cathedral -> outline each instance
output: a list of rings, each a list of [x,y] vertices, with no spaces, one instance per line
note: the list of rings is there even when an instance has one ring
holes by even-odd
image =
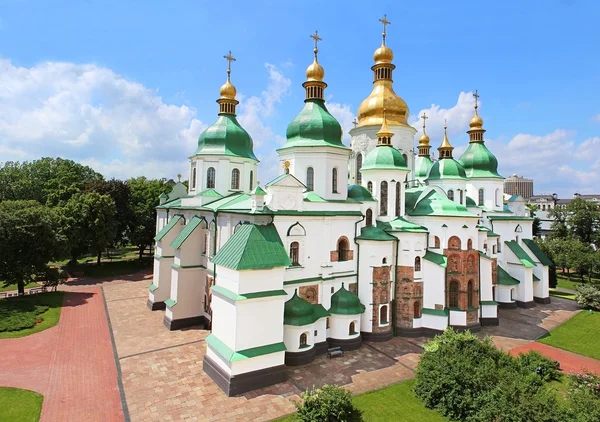
[[[286,380],[287,366],[304,365],[333,347],[348,351],[360,348],[363,341],[382,342],[397,336],[418,336],[440,332],[449,327],[474,330],[485,325],[498,325],[498,307],[531,307],[550,302],[548,272],[550,262],[532,239],[532,219],[518,201],[503,202],[503,178],[498,172],[498,161],[484,143],[484,123],[478,112],[477,92],[470,127],[468,149],[456,158],[445,128],[436,159],[432,158],[424,113],[418,145],[414,145],[417,130],[408,124],[409,106],[393,90],[393,50],[385,44],[387,19],[383,18],[383,44],[373,52],[373,90],[359,107],[349,147],[342,142],[342,127],[326,108],[324,70],[318,60],[318,33],[314,33],[314,59],[306,70],[305,99],[300,112],[287,126],[286,143],[279,149],[280,175],[262,186],[257,183],[257,162],[251,137],[236,119],[236,89],[231,82],[231,53],[224,57],[229,61],[226,83],[220,88],[218,119],[199,136],[197,150],[189,157],[189,186],[179,183],[159,198],[153,280],[149,288],[148,306],[153,310],[164,310],[164,324],[170,331],[200,324],[211,329],[202,368],[230,396]]]

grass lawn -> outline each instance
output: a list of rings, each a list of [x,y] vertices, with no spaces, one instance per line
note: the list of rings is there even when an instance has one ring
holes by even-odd
[[[573,274],[570,280],[557,274],[557,287],[559,287],[574,290],[579,286],[588,282],[587,276],[584,277],[585,282],[581,282],[579,276]],[[592,278],[592,283],[596,284],[600,284],[600,280],[596,278]]]
[[[43,396],[37,393],[32,391],[13,388],[0,387],[0,421],[28,422],[38,422],[42,408]]]
[[[16,284],[11,284],[5,287],[3,282],[0,282],[0,292],[7,291],[17,290],[18,288]],[[25,289],[36,287],[40,287],[39,283],[31,282],[25,286]]]
[[[443,422],[447,420],[436,411],[426,408],[415,395],[412,389],[416,380],[411,380],[392,385],[388,387],[353,397],[353,400],[356,406],[365,413],[363,413],[365,421],[379,421],[386,422],[390,421],[407,422]],[[294,414],[283,418],[277,419],[277,421],[294,422]]]
[[[542,343],[596,359],[600,359],[600,336],[598,335],[600,324],[600,312],[589,313],[588,311],[582,311],[577,315],[548,333],[537,341]]]
[[[37,316],[41,321],[30,328],[26,328],[18,331],[6,331],[0,332],[0,339],[11,338],[18,338],[30,335],[47,329],[57,324],[59,320],[64,293],[59,291],[28,296],[24,296],[0,300],[0,314],[5,322],[9,318],[19,318],[19,312],[29,309],[33,305],[44,305],[50,307],[44,312]],[[10,311],[7,304],[11,305]],[[6,420],[1,418],[0,420]]]
[[[571,300],[575,300],[575,294],[558,291],[551,289],[550,290],[550,295]]]

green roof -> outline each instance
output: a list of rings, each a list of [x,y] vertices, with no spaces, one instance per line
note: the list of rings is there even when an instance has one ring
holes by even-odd
[[[204,217],[194,216],[189,221],[186,225],[178,235],[173,241],[171,245],[174,249],[178,249],[182,246],[185,241],[200,224],[205,221]]]
[[[334,147],[348,149],[342,142],[342,129],[340,124],[328,111],[323,100],[317,99],[307,99],[302,110],[287,127],[286,136],[287,140],[284,146],[279,150],[295,147],[322,147],[320,146]]]
[[[278,352],[282,352],[286,350],[284,342],[277,343],[241,350],[235,351],[230,348],[222,341],[212,333],[205,338],[206,343],[227,361],[232,362],[243,360]]]
[[[427,228],[410,222],[401,217],[398,217],[390,222],[377,221],[377,227],[387,232],[397,232],[395,231],[404,232],[416,232],[427,233],[428,229]]]
[[[505,243],[509,248],[517,257],[524,266],[529,268],[537,266],[533,260],[525,251],[516,241],[505,241]]]
[[[478,253],[480,256],[490,260],[494,259],[493,258],[487,255],[483,252],[482,251],[478,251]]]
[[[427,260],[436,264],[442,267],[447,267],[447,257],[441,254],[433,252],[434,251],[427,250],[425,256],[424,254],[423,259]]]
[[[415,162],[414,177],[418,179],[425,179],[429,171],[433,164],[433,162],[429,156],[416,156]]]
[[[426,188],[418,188],[408,189],[405,195],[406,211],[409,216],[435,216],[458,217],[473,217],[477,218],[477,215],[468,211],[466,207],[458,203],[447,198],[448,197],[444,194],[431,187]]]
[[[439,309],[423,308],[422,311],[423,314],[427,314],[436,316],[440,316],[447,317],[449,313],[449,308]]]
[[[367,170],[400,170],[409,171],[408,167],[404,158],[400,151],[390,145],[380,144],[368,153],[360,170],[361,172]]]
[[[284,308],[284,325],[302,326],[314,323],[316,321],[321,318],[330,316],[330,314],[322,305],[318,304],[314,305],[299,297],[296,290],[292,298],[285,303]]]
[[[355,200],[363,202],[368,201],[375,201],[372,195],[367,188],[360,185],[353,184],[348,186],[348,198],[351,198]]]
[[[263,269],[279,267],[285,267],[290,265],[290,260],[277,231],[275,227],[272,223],[265,225],[260,225],[245,223],[240,226],[218,251],[213,260],[213,264],[236,270]]]
[[[535,219],[530,217],[511,215],[513,216],[499,215],[488,215],[488,219],[490,220],[507,221],[532,221]]]
[[[250,193],[252,195],[267,195],[267,191],[266,193],[261,187],[257,185]]]
[[[458,160],[463,167],[468,178],[487,178],[504,179],[498,172],[498,162],[495,156],[488,149],[483,142],[470,142],[466,150]]]
[[[197,196],[208,197],[212,197],[219,198],[224,197],[214,189],[212,188],[210,188],[198,193]]]
[[[499,235],[495,233],[490,230],[487,233],[487,237],[499,237]]]
[[[344,283],[342,283],[342,287],[333,294],[331,298],[331,306],[329,310],[330,314],[347,315],[355,315],[362,314],[365,310],[365,306],[360,303],[360,300],[357,295],[349,291],[344,287]]]
[[[519,280],[513,277],[505,270],[501,267],[497,265],[498,284],[501,285],[511,286],[512,285],[516,285],[521,284]]]
[[[239,294],[236,293],[219,285],[213,285],[210,290],[216,295],[220,295],[234,301],[242,301],[246,300],[262,298],[278,296],[287,296],[287,293],[283,290],[276,290],[266,291],[254,292]]]
[[[477,203],[469,196],[467,196],[466,199],[466,206],[469,207],[477,207]]]
[[[253,152],[253,143],[251,138],[247,131],[241,127],[235,116],[231,114],[220,114],[215,123],[207,128],[200,136],[198,140],[198,147],[195,154],[210,155],[226,155],[252,159],[258,161]]]
[[[464,180],[466,177],[465,171],[461,164],[455,160],[451,158],[443,158],[433,163],[427,176],[427,180],[454,179]]]
[[[384,231],[377,227],[373,226],[366,226],[361,229],[361,234],[355,239],[360,240],[385,241],[394,241],[398,239],[391,235],[390,235]]]
[[[167,233],[182,219],[182,216],[178,215],[174,215],[169,221],[156,235],[154,239],[155,241],[159,241],[162,240]]]
[[[294,176],[288,173],[285,173],[278,176],[274,179],[265,184],[266,187],[268,187],[275,184],[281,180],[285,178],[290,177],[297,181],[299,184],[305,188],[307,188],[306,185],[299,180]]]
[[[541,249],[537,243],[532,239],[523,239],[523,241],[530,251],[534,254],[542,265],[546,266],[550,266],[554,265],[553,263],[546,255]]]
[[[533,275],[533,281],[540,281],[540,278],[538,277],[534,274]]]

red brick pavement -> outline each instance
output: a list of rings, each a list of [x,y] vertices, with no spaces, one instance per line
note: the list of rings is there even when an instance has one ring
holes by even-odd
[[[600,374],[600,360],[598,360],[570,352],[540,343],[535,342],[531,342],[527,344],[515,348],[510,351],[510,355],[517,356],[520,352],[524,353],[533,350],[549,358],[560,362],[561,370],[566,373],[583,373],[584,369],[595,373]]]
[[[0,385],[34,390],[44,395],[44,399],[41,418],[42,422],[62,422],[95,421],[109,422],[124,421],[117,381],[117,373],[101,290],[97,288],[82,288],[77,291],[66,291],[59,324],[43,332],[19,339],[0,339],[0,350],[2,350],[2,364],[0,368]]]

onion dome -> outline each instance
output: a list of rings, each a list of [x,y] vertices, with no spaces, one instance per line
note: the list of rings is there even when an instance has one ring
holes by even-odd
[[[452,154],[453,148],[448,139],[447,134],[447,126],[445,123],[444,130],[444,137],[442,143],[438,149],[440,155],[440,159],[432,164],[426,179],[428,181],[432,180],[451,179],[466,179],[466,175],[465,170],[460,163],[453,159]]]
[[[383,110],[386,108],[388,124],[408,126],[407,119],[409,115],[409,110],[405,101],[394,92],[393,85],[392,74],[395,66],[392,62],[394,56],[392,49],[387,46],[385,41],[386,37],[386,26],[390,24],[385,17],[379,21],[384,25],[382,44],[375,52],[373,56],[375,63],[371,68],[374,73],[373,89],[371,93],[360,105],[358,111],[358,127],[366,126],[381,125],[383,118]]]
[[[369,190],[364,187],[360,185],[353,184],[348,186],[348,198],[363,202],[366,201],[373,201],[375,200]]]
[[[406,160],[399,150],[391,146],[391,140],[393,136],[393,133],[387,125],[386,114],[386,110],[384,109],[383,123],[380,129],[377,133],[378,141],[378,145],[368,153],[360,170],[361,172],[367,170],[403,170],[408,171]]]
[[[239,123],[236,118],[235,110],[236,106],[239,102],[235,99],[236,93],[236,89],[230,80],[231,68],[231,62],[236,60],[232,56],[230,51],[224,58],[228,59],[227,81],[220,89],[220,98],[216,101],[219,105],[219,112],[217,121],[200,134],[198,141],[198,147],[195,154],[210,155],[226,155],[252,159],[258,161],[253,151],[253,142],[249,134]]]
[[[286,134],[287,142],[280,150],[293,147],[305,147],[327,146],[347,149],[342,140],[342,127],[326,108],[324,98],[324,90],[327,85],[323,80],[324,71],[317,58],[318,49],[316,44],[321,40],[317,31],[310,37],[315,40],[314,57],[313,63],[308,67],[306,72],[307,80],[303,83],[306,93],[305,104],[302,110],[287,127]]]
[[[329,310],[330,314],[347,315],[356,315],[361,314],[365,311],[365,307],[360,302],[360,300],[357,295],[349,291],[344,287],[344,283],[342,283],[342,287],[331,296],[331,306]]]
[[[285,303],[284,308],[284,324],[299,326],[313,323],[313,305],[299,297],[296,290],[292,298]]]

